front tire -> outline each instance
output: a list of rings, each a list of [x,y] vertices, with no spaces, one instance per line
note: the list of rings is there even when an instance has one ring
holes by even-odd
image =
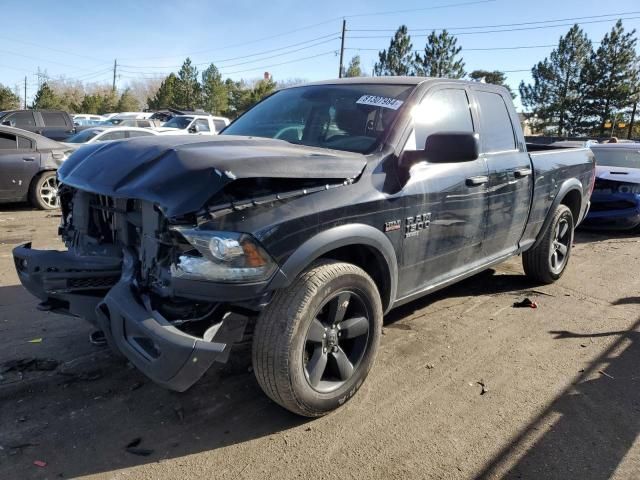
[[[252,357],[254,371],[261,388],[272,400],[294,413],[309,417],[321,416],[341,406],[355,394],[366,378],[375,358],[380,339],[383,313],[380,295],[374,282],[362,269],[352,264],[334,261],[323,261],[312,266],[295,280],[291,286],[278,292],[259,317],[254,334]]]
[[[55,171],[46,171],[37,176],[32,182],[29,195],[30,203],[35,207],[42,210],[51,210],[59,208],[58,185],[57,175]]]
[[[543,234],[542,239],[537,246],[523,253],[523,266],[526,275],[533,280],[546,284],[553,283],[561,277],[565,270],[569,260],[573,243],[574,233],[574,219],[571,211],[566,205],[558,205],[553,214],[552,220]]]

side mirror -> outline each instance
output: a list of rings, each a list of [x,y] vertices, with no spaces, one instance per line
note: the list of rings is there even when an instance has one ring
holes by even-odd
[[[188,132],[194,134],[199,132],[199,128],[198,125],[194,125],[190,127],[189,126]]]
[[[426,140],[424,153],[427,160],[432,163],[453,163],[471,161],[476,160],[479,156],[479,135],[472,132],[446,132],[444,133],[436,133],[428,136]]]
[[[11,121],[9,120],[5,121],[4,122],[3,120],[2,125],[7,126],[12,126],[11,123]]]

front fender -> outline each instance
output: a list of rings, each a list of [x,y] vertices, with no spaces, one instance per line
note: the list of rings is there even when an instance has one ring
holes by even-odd
[[[369,225],[363,224],[349,224],[335,227],[321,232],[304,242],[285,262],[281,267],[281,272],[285,275],[277,275],[269,287],[273,289],[288,287],[295,278],[317,259],[330,252],[341,247],[365,245],[374,249],[387,268],[389,287],[388,298],[383,298],[383,302],[389,309],[396,297],[398,270],[397,260],[394,247],[386,235],[379,230]]]

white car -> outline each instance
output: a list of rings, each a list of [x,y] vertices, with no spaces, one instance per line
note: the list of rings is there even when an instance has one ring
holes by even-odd
[[[188,134],[211,135],[216,135],[230,123],[228,118],[222,117],[216,117],[209,115],[179,115],[174,117],[163,125],[162,127],[154,128],[155,131],[162,135],[181,135]]]
[[[65,140],[64,144],[74,149],[76,149],[84,145],[93,143],[127,139],[137,137],[155,135],[159,133],[147,128],[127,127],[116,127],[100,126],[85,129],[72,136]]]
[[[86,126],[97,125],[105,119],[101,115],[93,114],[76,114],[72,116],[73,121],[75,126]]]

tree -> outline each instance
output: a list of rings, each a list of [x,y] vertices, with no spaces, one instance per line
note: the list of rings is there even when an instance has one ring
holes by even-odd
[[[11,89],[0,84],[0,111],[5,110],[9,110],[16,109],[20,108],[20,98],[15,94],[11,90]]]
[[[533,85],[522,82],[519,87],[522,103],[537,119],[536,123],[537,127],[543,130],[550,127],[556,129],[558,135],[576,135],[584,128],[585,114],[585,105],[584,98],[586,89],[583,83],[584,70],[592,52],[592,45],[586,35],[578,25],[574,25],[565,36],[560,38],[558,46],[549,56],[532,68]]]
[[[39,109],[61,109],[61,103],[60,99],[50,87],[47,82],[44,82],[36,94],[33,103],[32,108]]]
[[[461,47],[457,46],[457,39],[445,30],[438,34],[434,31],[429,35],[424,51],[424,55],[415,54],[414,63],[415,73],[418,75],[443,78],[451,78],[458,79],[463,77],[466,73],[464,69],[465,64],[462,59],[458,57],[462,49]]]
[[[133,94],[129,88],[126,88],[120,97],[116,106],[116,111],[123,112],[140,111],[140,103],[136,97]]]
[[[154,97],[158,91],[162,82],[166,78],[163,76],[156,76],[158,77],[143,78],[132,80],[127,84],[131,94],[136,98],[143,109],[149,107],[148,103],[148,99]]]
[[[344,77],[359,77],[364,76],[361,67],[361,60],[359,54],[351,58],[349,65],[344,73]]]
[[[250,103],[249,107],[253,105],[272,93],[276,89],[276,84],[270,77],[262,79],[255,84],[251,91],[249,98]]]
[[[153,98],[147,98],[147,104],[150,109],[158,110],[176,106],[176,97],[178,85],[178,79],[174,73],[170,73],[162,82],[159,87]]]
[[[238,82],[228,78],[225,82],[225,86],[227,87],[228,101],[228,110],[224,113],[226,117],[235,118],[248,108],[251,104],[251,98],[250,100],[251,91],[243,80]]]
[[[191,59],[187,57],[178,73],[175,96],[175,103],[177,108],[193,110],[201,105],[201,87],[198,80],[198,71],[196,67],[192,65]]]
[[[588,62],[582,78],[586,86],[586,98],[587,112],[594,117],[593,126],[599,127],[600,136],[605,134],[605,124],[620,111],[631,106],[640,87],[639,58],[636,52],[637,39],[635,37],[635,29],[626,34],[620,19],[610,32],[606,34],[597,50],[593,52]]]
[[[379,52],[379,61],[374,66],[373,75],[377,76],[394,75],[413,75],[413,56],[411,39],[407,32],[407,27],[403,25],[399,27],[391,41],[388,49]]]
[[[506,75],[502,72],[497,70],[493,71],[479,70],[474,70],[468,75],[472,80],[489,84],[499,85],[505,87],[509,92],[514,100],[516,96],[513,92],[511,88],[506,82]]]
[[[212,63],[202,74],[202,81],[203,103],[204,109],[214,115],[220,115],[228,109],[229,100],[227,87],[223,80],[216,66]]]

